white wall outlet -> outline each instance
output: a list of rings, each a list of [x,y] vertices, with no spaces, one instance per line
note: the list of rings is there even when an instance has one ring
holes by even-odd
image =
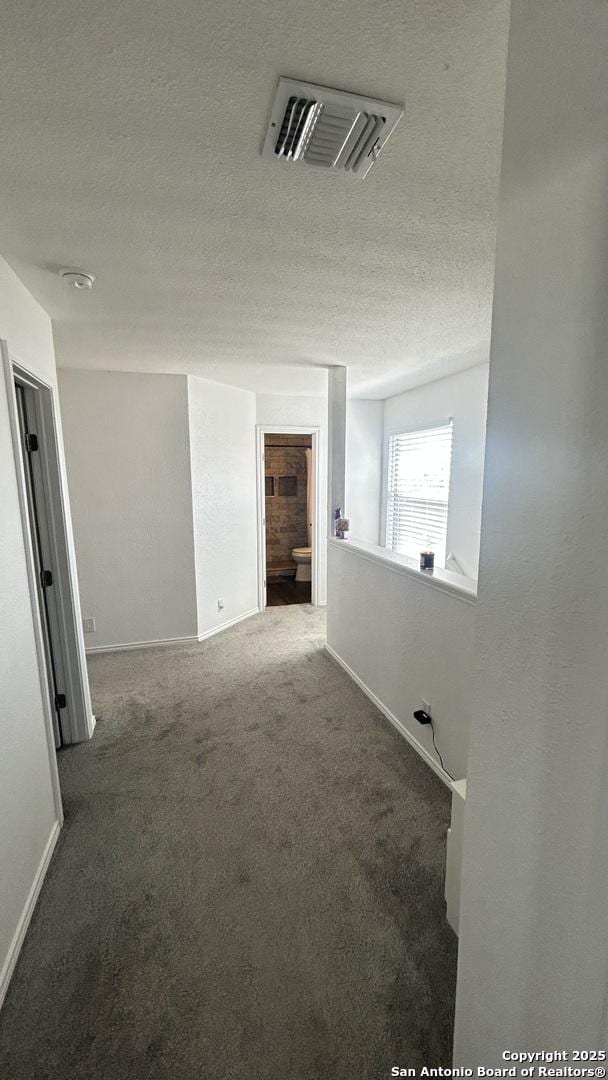
[[[85,618],[82,620],[83,626],[83,630],[84,634],[96,632],[96,622],[95,618]]]
[[[217,606],[218,612],[220,612],[224,610],[224,600],[223,598],[219,598],[217,602]]]
[[[422,709],[430,716],[432,715],[430,702],[424,699],[421,699],[421,701]]]

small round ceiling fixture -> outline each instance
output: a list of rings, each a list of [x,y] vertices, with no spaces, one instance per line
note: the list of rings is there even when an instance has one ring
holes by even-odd
[[[61,278],[65,282],[71,287],[80,290],[91,289],[95,281],[95,276],[89,272],[74,268],[64,268],[59,271]]]

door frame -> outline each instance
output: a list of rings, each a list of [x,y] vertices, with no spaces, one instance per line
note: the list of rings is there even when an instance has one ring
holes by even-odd
[[[6,341],[0,339],[0,352],[4,372],[9,420],[24,542],[31,608],[50,754],[54,764],[56,755],[48,676],[39,601],[39,587],[32,541],[26,481],[22,452],[19,418],[15,386],[16,381],[34,392],[35,421],[40,450],[41,488],[47,525],[58,618],[58,641],[53,640],[53,647],[58,653],[65,680],[66,709],[62,711],[62,732],[64,745],[85,741],[92,737],[95,724],[91,706],[73,553],[68,532],[69,510],[61,469],[61,455],[58,441],[55,403],[56,391],[11,355]]]
[[[257,499],[258,563],[258,603],[260,611],[264,611],[266,607],[266,546],[264,438],[265,434],[307,435],[311,436],[312,448],[313,517],[312,526],[311,592],[311,604],[319,607],[320,586],[319,581],[320,561],[319,556],[321,539],[320,474],[320,456],[321,428],[317,425],[305,425],[301,426],[256,424],[256,477]]]
[[[54,727],[56,748],[63,746],[63,716],[65,709],[59,708],[56,699],[57,694],[65,692],[66,681],[61,652],[57,653],[56,644],[60,639],[57,592],[46,508],[42,456],[39,451],[28,451],[24,445],[26,435],[33,433],[37,436],[39,425],[36,421],[36,392],[16,376],[15,384],[20,430],[20,442],[26,483],[30,533],[34,558],[42,629],[44,638],[46,667],[49,678],[49,695]],[[42,585],[41,576],[45,570],[54,573],[51,586]]]

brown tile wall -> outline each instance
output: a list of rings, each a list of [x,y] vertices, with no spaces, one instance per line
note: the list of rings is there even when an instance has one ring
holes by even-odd
[[[266,547],[268,568],[281,566],[295,568],[295,563],[291,557],[291,548],[307,545],[306,485],[307,477],[305,449],[296,447],[282,447],[269,445],[267,440],[265,448],[265,474],[275,478],[275,496],[266,498]],[[293,496],[280,496],[278,492],[280,476],[293,476],[297,477],[297,494]]]

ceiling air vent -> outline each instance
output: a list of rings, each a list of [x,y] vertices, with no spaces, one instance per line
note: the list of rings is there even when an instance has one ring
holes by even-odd
[[[262,151],[262,158],[322,168],[330,171],[350,174],[359,179],[363,179],[377,160],[380,153],[403,114],[403,106],[358,96],[354,94],[280,77]]]

